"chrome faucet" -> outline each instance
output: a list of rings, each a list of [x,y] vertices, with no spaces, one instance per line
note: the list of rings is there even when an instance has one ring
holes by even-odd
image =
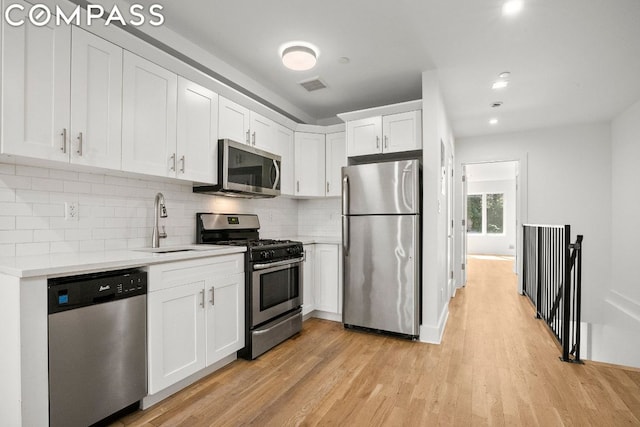
[[[162,193],[157,193],[155,197],[154,206],[154,226],[152,234],[152,248],[159,248],[159,239],[167,237],[164,226],[162,227],[163,231],[159,233],[159,217],[165,218],[168,216],[166,210],[165,201],[164,197]]]

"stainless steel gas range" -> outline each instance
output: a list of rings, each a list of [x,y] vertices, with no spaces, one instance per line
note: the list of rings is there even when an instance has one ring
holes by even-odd
[[[246,278],[245,283],[245,347],[238,352],[238,356],[252,360],[300,331],[302,327],[303,275],[303,247],[301,242],[286,240],[268,240],[258,238],[260,225],[257,215],[245,214],[228,214],[198,213],[196,217],[196,244],[239,245],[246,246],[245,265]]]

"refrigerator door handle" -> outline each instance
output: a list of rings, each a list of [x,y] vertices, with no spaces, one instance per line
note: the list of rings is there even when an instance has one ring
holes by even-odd
[[[402,171],[401,180],[401,185],[403,201],[404,205],[411,211],[413,211],[415,207],[415,183],[413,177],[414,171],[412,167],[411,168],[407,168]],[[411,179],[407,181],[408,175],[411,175]],[[408,189],[407,183],[411,184]]]
[[[348,175],[345,175],[342,180],[342,211],[343,215],[348,215],[349,213],[349,206],[350,202],[349,197],[350,197],[349,192],[349,182]]]
[[[351,219],[347,216],[343,215],[342,219],[343,225],[342,223],[343,229],[343,239],[342,237],[343,243],[343,256],[349,256],[350,243],[349,232],[349,219]]]

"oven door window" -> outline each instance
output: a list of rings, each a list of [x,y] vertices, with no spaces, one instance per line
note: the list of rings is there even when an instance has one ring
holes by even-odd
[[[266,273],[260,275],[260,311],[264,311],[294,299],[297,299],[299,295],[299,266],[293,267]]]

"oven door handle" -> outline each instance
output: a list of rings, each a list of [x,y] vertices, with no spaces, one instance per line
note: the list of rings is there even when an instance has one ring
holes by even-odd
[[[301,258],[289,259],[285,260],[276,262],[259,264],[254,264],[253,266],[253,270],[261,270],[270,268],[275,267],[291,264],[291,265],[304,261],[304,257],[299,257]]]

